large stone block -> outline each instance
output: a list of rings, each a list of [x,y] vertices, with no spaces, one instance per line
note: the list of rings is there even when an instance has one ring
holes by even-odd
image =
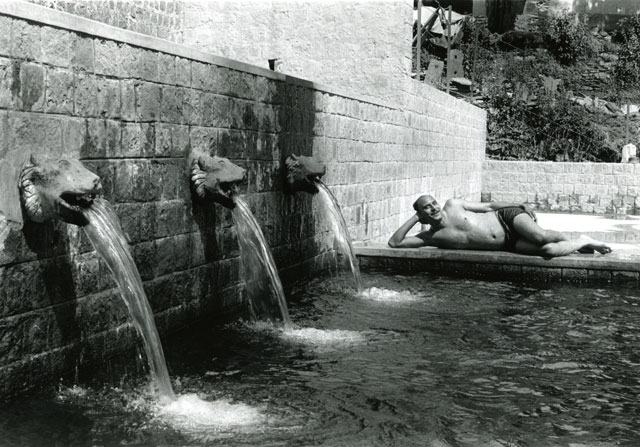
[[[121,94],[120,81],[116,80],[101,78],[96,78],[95,82],[97,103],[96,106],[96,115],[108,118],[119,118],[121,113]]]
[[[191,125],[201,125],[203,121],[204,105],[202,98],[202,92],[192,89],[185,90],[184,102],[182,107],[183,119],[183,123]]]
[[[150,171],[149,162],[142,160],[136,161],[121,161],[115,164],[114,191],[114,199],[116,202],[147,201],[153,193],[150,181]]]
[[[176,57],[170,54],[158,53],[158,82],[172,85],[176,84]]]
[[[197,150],[210,155],[221,155],[217,153],[218,145],[218,135],[219,131],[217,129],[206,127],[198,127],[194,126],[190,128],[190,143],[192,150]]]
[[[14,99],[19,92],[19,81],[19,66],[17,61],[5,58],[0,58],[0,108],[10,108],[14,106]]]
[[[31,114],[14,112],[9,113],[7,127],[8,125],[8,148],[16,153],[20,152],[46,154],[62,154],[62,122],[59,117],[40,114]]]
[[[161,86],[157,84],[145,82],[135,83],[136,104],[137,118],[141,121],[155,121],[160,118],[161,106]]]
[[[85,119],[73,118],[61,120],[62,128],[62,150],[59,155],[65,158],[77,158],[80,156],[86,140],[86,124],[84,120]]]
[[[155,129],[154,124],[148,123],[126,123],[122,125],[122,152],[118,155],[125,157],[147,157],[153,155],[155,148]]]
[[[186,156],[189,146],[189,127],[180,125],[157,123],[156,125],[155,156],[160,157],[182,157]]]
[[[67,68],[71,67],[71,63],[74,55],[73,50],[77,35],[65,30],[58,29],[50,27],[42,27],[42,53],[41,62],[60,67]]]
[[[178,182],[181,181],[186,183],[188,180],[183,160],[176,161],[167,159],[165,160],[152,160],[150,167],[150,189],[154,198],[161,200],[173,200],[178,198]]]
[[[152,279],[155,275],[156,266],[158,265],[156,244],[155,241],[149,241],[136,244],[132,247],[132,254],[136,265],[143,281]]]
[[[76,116],[93,117],[97,115],[97,85],[95,76],[88,74],[81,74],[76,75],[75,84],[75,112]]]
[[[0,56],[11,56],[11,38],[12,18],[5,16],[0,16]]]
[[[130,66],[124,62],[125,54],[127,46],[113,41],[105,40],[94,40],[94,69],[97,74],[119,77],[119,78],[128,77],[130,74],[125,71]]]
[[[121,115],[122,120],[127,121],[135,121],[137,116],[136,113],[136,106],[135,81],[124,80],[120,81]]]
[[[185,94],[185,90],[177,87],[166,86],[162,88],[161,115],[161,121],[170,123],[181,124],[183,123],[182,118],[182,106],[184,102]]]
[[[176,85],[187,86],[185,87],[191,86],[191,61],[183,58],[177,57],[176,60]]]
[[[65,70],[58,70],[54,69],[47,72],[46,89],[46,105],[45,109],[46,113],[74,114],[74,77],[72,72]]]
[[[12,25],[11,40],[11,55],[19,59],[34,60],[41,60],[42,54],[41,26],[37,25],[32,25],[22,20],[14,20]]]
[[[217,67],[207,64],[193,61],[191,64],[191,87],[209,92],[216,91],[217,87],[219,70]]]
[[[95,67],[94,58],[94,43],[93,39],[79,36],[75,36],[71,48],[72,52],[71,61],[71,66],[76,70],[91,72],[93,72]]]
[[[183,201],[179,200],[171,200],[169,201],[161,201],[156,203],[157,235],[159,237],[165,237],[171,235],[181,234],[186,232],[185,211],[185,205]]]
[[[23,63],[20,67],[20,109],[32,111],[43,111],[45,103],[45,71],[43,67],[39,65],[30,63]]]

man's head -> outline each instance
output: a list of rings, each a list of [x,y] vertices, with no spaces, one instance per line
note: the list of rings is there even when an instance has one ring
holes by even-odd
[[[414,202],[413,206],[418,216],[421,223],[426,224],[431,224],[439,222],[442,218],[441,207],[433,196],[427,195],[422,195]]]

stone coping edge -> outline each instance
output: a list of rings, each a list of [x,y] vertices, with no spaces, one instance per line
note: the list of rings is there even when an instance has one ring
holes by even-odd
[[[581,254],[574,254],[557,258],[547,259],[537,256],[530,256],[513,253],[497,251],[482,251],[443,249],[432,247],[415,248],[411,249],[405,248],[400,249],[387,247],[381,244],[369,245],[354,244],[354,252],[356,256],[414,259],[426,259],[442,261],[528,266],[548,268],[561,268],[599,270],[640,272],[640,255],[633,259],[621,259],[612,254],[603,255]]]
[[[181,57],[192,60],[207,63],[272,79],[282,81],[370,104],[397,110],[397,106],[382,101],[374,100],[334,87],[295,77],[254,65],[214,55],[163,39],[116,27],[72,14],[19,0],[0,0],[0,14],[26,20],[99,38],[110,40]]]

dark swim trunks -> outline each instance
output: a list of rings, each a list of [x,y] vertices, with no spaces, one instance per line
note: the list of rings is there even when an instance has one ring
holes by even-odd
[[[518,235],[513,226],[514,220],[517,215],[524,213],[528,214],[535,220],[534,216],[526,212],[522,207],[516,206],[506,207],[496,210],[496,215],[505,232],[505,250],[513,250],[518,239]]]

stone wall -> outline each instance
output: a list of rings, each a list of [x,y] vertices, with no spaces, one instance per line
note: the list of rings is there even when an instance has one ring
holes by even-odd
[[[184,14],[183,9],[185,1],[175,0],[165,0],[161,1],[147,0],[26,0],[28,2],[89,19],[113,26],[181,43],[182,37]]]
[[[534,205],[537,210],[585,213],[612,214],[637,214],[640,210],[640,164],[544,162],[491,161],[486,161],[483,166],[482,179],[482,201],[525,202]]]
[[[198,318],[236,315],[246,309],[235,230],[229,210],[192,200],[185,165],[185,153],[194,148],[227,158],[248,169],[248,181],[240,190],[261,225],[285,285],[335,265],[333,237],[312,196],[305,194],[290,195],[283,192],[283,160],[291,153],[317,156],[329,167],[324,181],[337,197],[355,240],[370,240],[388,234],[411,213],[411,202],[425,190],[442,197],[456,195],[479,199],[480,171],[484,150],[484,112],[417,82],[403,105],[374,102],[338,90],[160,40],[120,30],[36,6],[0,3],[0,160],[6,167],[30,152],[79,159],[102,178],[105,198],[113,204],[127,234],[162,337]],[[0,209],[0,395],[8,395],[51,380],[81,363],[99,365],[137,345],[136,335],[106,266],[97,256],[79,228],[61,223],[25,223],[22,229],[4,220]],[[0,204],[16,192],[2,190]]]
[[[308,0],[294,2],[283,0],[270,1],[252,0],[233,2],[216,0],[188,2],[184,4],[184,44],[216,54],[267,68],[269,59],[280,59],[285,73],[343,88],[357,93],[387,100],[396,98],[411,70],[412,14],[412,1],[385,0],[372,2],[331,0],[321,2]]]

